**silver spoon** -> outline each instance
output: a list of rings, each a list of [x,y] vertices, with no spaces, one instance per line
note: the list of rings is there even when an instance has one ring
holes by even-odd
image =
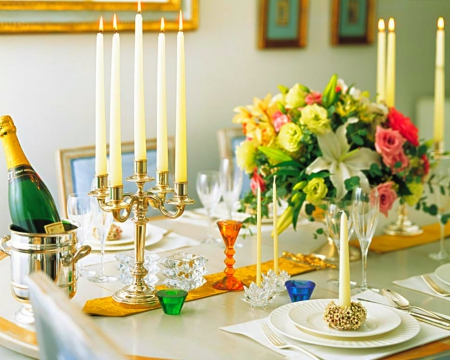
[[[414,309],[427,313],[432,316],[437,317],[441,319],[448,320],[448,319],[437,314],[433,312],[413,305],[411,305],[407,299],[398,293],[394,291],[387,289],[382,289],[381,294],[391,303],[398,308],[404,310]]]

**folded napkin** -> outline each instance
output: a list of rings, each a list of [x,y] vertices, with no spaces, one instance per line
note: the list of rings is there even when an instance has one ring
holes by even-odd
[[[111,297],[106,297],[88,300],[82,311],[91,315],[117,317],[126,316],[155,309],[160,307],[159,302],[149,307],[143,307],[119,304],[114,302]],[[212,274],[204,276],[207,282],[202,286],[189,292],[187,297],[186,302],[216,295],[228,292],[212,288],[212,284],[224,277],[224,272],[219,273]],[[303,264],[282,258],[279,258],[279,269],[287,271],[292,276],[320,269],[316,266],[307,264]],[[236,269],[235,276],[248,286],[253,281],[255,281],[256,265],[248,266]],[[273,261],[267,261],[262,264],[262,272],[266,272],[270,269],[273,269]],[[161,289],[165,286],[158,286],[157,289]]]
[[[402,287],[427,294],[438,298],[450,302],[450,297],[444,297],[436,293],[425,283],[424,279],[420,276],[414,276],[406,279],[393,281],[393,283]],[[428,274],[437,285],[448,292],[450,292],[450,285],[448,285],[439,280],[433,273]]]
[[[437,241],[440,239],[440,227],[439,223],[422,226],[423,232],[422,234],[414,236],[403,236],[383,235],[375,236],[370,245],[369,251],[381,254],[388,252],[396,251],[425,244]],[[445,227],[445,236],[450,236],[450,221]],[[349,243],[353,246],[359,247],[359,242],[354,240]]]
[[[162,240],[152,245],[146,247],[146,249],[153,253],[160,253],[178,249],[186,247],[196,246],[201,243],[198,241],[172,232],[165,235]],[[101,263],[100,262],[101,256],[99,253],[91,253],[80,261],[82,265],[87,266]],[[115,256],[121,252],[107,252],[104,257],[104,262],[110,262],[115,261]],[[165,233],[168,231],[164,229]]]
[[[412,339],[400,344],[376,348],[364,349],[338,348],[313,345],[294,340],[279,333],[276,334],[285,342],[300,346],[308,350],[319,357],[324,359],[343,360],[355,359],[360,360],[368,360],[377,359],[409,349],[450,336],[450,332],[446,330],[424,323],[419,323],[421,328],[419,334]],[[268,317],[244,323],[220,328],[222,330],[233,333],[245,335],[263,345],[273,351],[285,356],[290,359],[304,359],[308,357],[298,350],[292,349],[281,350],[274,347],[265,337],[259,327],[259,324],[263,322],[269,323]],[[371,291],[366,291],[357,295],[357,297],[371,300],[382,303],[387,303],[384,297]]]

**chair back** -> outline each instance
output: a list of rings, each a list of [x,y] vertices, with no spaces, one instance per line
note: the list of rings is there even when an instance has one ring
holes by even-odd
[[[60,204],[61,207],[60,212],[67,216],[66,209],[68,195],[72,193],[87,193],[91,190],[92,182],[95,176],[95,146],[85,146],[58,150],[57,159],[59,170],[59,180],[58,184]],[[126,181],[126,177],[131,176],[134,172],[134,142],[122,142],[122,167],[124,192],[128,192],[135,193],[137,189],[136,184]],[[149,176],[156,177],[156,139],[147,139],[147,154],[148,172]],[[168,137],[169,159],[173,160],[173,137]],[[156,215],[160,214],[157,210],[149,210],[149,215]],[[155,182],[146,184],[146,189],[154,186]],[[169,166],[173,168],[171,160]]]
[[[217,132],[217,137],[219,149],[219,154],[221,159],[227,158],[232,159],[236,167],[236,149],[246,138],[242,131],[242,127],[235,127],[233,128],[229,128],[219,129]],[[241,194],[241,198],[245,196],[250,190],[250,179],[248,175],[244,174],[242,190]]]
[[[69,301],[67,295],[59,288],[42,272],[33,272],[29,278],[30,300],[34,310],[36,331],[39,347],[40,358],[48,360],[105,360],[123,360],[127,359],[116,343],[107,338],[99,327],[93,320],[83,313],[75,303]]]

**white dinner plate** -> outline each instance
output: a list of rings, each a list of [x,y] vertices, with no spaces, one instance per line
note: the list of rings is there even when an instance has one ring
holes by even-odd
[[[116,241],[105,241],[105,251],[119,251],[130,250],[134,248],[134,223],[130,222],[127,222],[119,225],[123,230],[121,239]],[[147,224],[146,231],[146,237],[145,246],[149,246],[159,242],[167,231],[164,229]],[[96,251],[100,251],[101,247],[100,242],[96,239],[92,237],[85,242],[85,244],[91,246],[92,250]]]
[[[279,332],[288,337],[302,342],[330,347],[345,348],[371,348],[387,346],[401,343],[413,338],[420,332],[420,324],[411,316],[401,311],[393,310],[401,319],[401,324],[396,328],[390,332],[379,335],[373,338],[333,338],[325,336],[317,336],[303,331],[294,324],[289,318],[289,312],[297,303],[291,303],[280,307],[275,310],[270,314],[269,319],[272,326]],[[365,307],[369,303],[361,301]]]
[[[367,317],[365,322],[359,329],[355,330],[340,331],[329,327],[323,319],[324,310],[329,301],[325,299],[320,299],[294,303],[297,304],[289,311],[288,315],[291,321],[296,325],[307,332],[330,337],[349,338],[362,338],[369,337],[386,333],[396,328],[400,325],[401,321],[400,317],[393,311],[383,306],[375,304],[363,304],[367,311]]]
[[[438,279],[444,283],[448,285],[450,285],[450,262],[439,267],[435,270],[435,274]]]

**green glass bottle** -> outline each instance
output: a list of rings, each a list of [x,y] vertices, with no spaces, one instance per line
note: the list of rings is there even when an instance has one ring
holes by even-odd
[[[61,232],[61,224],[59,215],[54,200],[47,187],[31,166],[21,147],[16,134],[16,128],[11,117],[6,115],[0,117],[0,137],[2,141],[5,152],[8,171],[8,195],[10,215],[15,230],[31,233],[50,233]]]

